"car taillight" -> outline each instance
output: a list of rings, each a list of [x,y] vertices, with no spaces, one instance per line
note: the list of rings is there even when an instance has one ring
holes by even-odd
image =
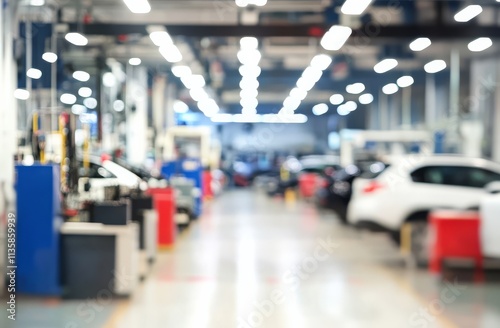
[[[376,181],[371,181],[373,182],[369,182],[365,187],[364,185],[363,192],[366,193],[372,193],[385,187],[386,186],[381,183]]]

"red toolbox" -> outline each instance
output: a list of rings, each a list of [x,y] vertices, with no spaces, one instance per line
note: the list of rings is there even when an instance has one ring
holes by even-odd
[[[466,211],[460,211],[440,210],[429,213],[429,221],[432,235],[430,253],[430,260],[429,271],[440,274],[442,266],[442,261],[447,258],[469,258],[474,260],[476,265],[476,269],[482,269],[483,260],[480,239],[480,216],[478,212]]]
[[[158,218],[158,244],[159,248],[168,248],[173,246],[176,238],[177,228],[175,221],[175,217],[176,209],[174,189],[170,188],[153,188],[148,190],[148,192],[153,198],[154,206],[157,212]]]

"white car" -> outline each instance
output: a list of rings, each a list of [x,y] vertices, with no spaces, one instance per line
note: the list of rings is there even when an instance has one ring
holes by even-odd
[[[489,194],[485,187],[495,181],[500,181],[500,164],[495,163],[488,160],[451,155],[417,155],[402,157],[394,162],[374,180],[359,180],[354,182],[352,199],[348,207],[347,219],[350,224],[375,230],[391,232],[395,240],[399,241],[401,227],[407,222],[417,223],[426,222],[429,211],[437,208],[460,209],[478,209],[483,197]]]
[[[78,184],[79,194],[82,199],[104,200],[104,187],[117,186],[121,188],[132,189],[138,188],[145,182],[138,176],[127,169],[117,164],[110,160],[100,160],[100,158],[92,156],[89,162],[89,168],[87,172],[82,167],[81,172],[81,177]]]

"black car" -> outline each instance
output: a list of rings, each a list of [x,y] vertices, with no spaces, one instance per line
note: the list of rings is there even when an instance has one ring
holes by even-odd
[[[385,170],[388,166],[387,164],[380,162],[372,162],[370,163],[359,163],[356,165],[350,165],[339,171],[332,177],[326,177],[326,182],[323,188],[318,189],[316,196],[317,201],[320,206],[334,210],[338,215],[342,222],[347,222],[347,208],[352,196],[352,185],[354,180],[358,177],[373,179]]]

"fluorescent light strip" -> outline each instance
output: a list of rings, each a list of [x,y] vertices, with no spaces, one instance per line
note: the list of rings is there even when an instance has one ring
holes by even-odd
[[[402,88],[404,88],[410,86],[414,83],[414,81],[413,77],[409,76],[401,76],[397,81],[397,85]]]
[[[475,17],[479,15],[483,10],[481,6],[479,5],[469,5],[457,13],[454,17],[454,19],[458,22],[467,22],[471,20]]]
[[[373,102],[374,98],[372,94],[367,93],[362,95],[359,98],[359,102],[364,105],[367,105]]]
[[[150,12],[151,11],[151,7],[148,1],[149,0],[123,0],[126,5],[132,13],[139,14],[145,14]]]
[[[335,94],[330,97],[330,103],[333,105],[339,105],[343,103],[344,101],[344,97],[340,94]]]
[[[233,115],[225,113],[221,113],[212,116],[211,118],[212,122],[219,123],[260,123],[283,124],[297,124],[306,123],[308,120],[307,116],[302,114],[295,114],[291,115],[285,114],[266,114],[262,115],[258,114],[252,114],[248,115],[242,114],[235,114]]]
[[[39,69],[31,68],[29,69],[28,70],[26,74],[27,76],[28,77],[32,79],[40,79],[42,77],[42,73]]]
[[[390,95],[395,94],[399,89],[398,85],[394,83],[389,83],[382,88],[382,92],[385,94]]]
[[[42,59],[47,62],[51,63],[55,63],[56,62],[58,58],[57,54],[51,52],[47,52],[42,55]]]
[[[358,94],[362,93],[365,89],[365,85],[362,83],[353,83],[355,84],[351,84],[346,87],[346,91],[351,94]]]
[[[433,74],[443,70],[447,67],[446,62],[443,60],[434,60],[428,63],[424,66],[424,70],[428,73]]]
[[[79,33],[75,32],[70,32],[65,35],[65,38],[66,40],[74,45],[79,46],[86,46],[88,43],[88,39],[83,35]]]
[[[289,96],[285,99],[283,103],[283,107],[286,112],[292,112],[296,110],[300,107],[301,102],[307,97],[307,94],[321,78],[324,70],[328,68],[332,62],[332,60],[330,56],[323,54],[319,54],[312,58],[310,65],[303,72],[300,78],[297,80],[296,87],[291,90]]]
[[[235,0],[235,2],[237,6],[242,8],[246,7],[250,5],[257,6],[262,7],[260,6],[264,6],[267,4],[267,0]]]
[[[346,26],[334,25],[325,34],[321,40],[321,44],[324,49],[332,51],[336,51],[341,49],[348,39],[352,33],[352,29]]]
[[[393,69],[398,65],[398,61],[395,59],[390,58],[388,59],[384,59],[374,66],[374,70],[375,72],[380,74],[385,73]]]
[[[30,98],[30,92],[26,90],[22,89],[16,89],[14,92],[14,97],[19,100],[26,100]]]
[[[317,116],[320,116],[327,113],[329,109],[328,105],[324,103],[320,103],[320,104],[315,105],[312,109],[313,114]]]
[[[341,8],[341,12],[346,15],[360,15],[365,11],[372,1],[373,0],[346,0],[342,7]]]
[[[412,42],[411,42],[409,46],[411,50],[416,52],[421,51],[429,47],[432,43],[430,39],[429,38],[421,37],[423,38],[418,38]]]
[[[468,44],[468,49],[473,52],[480,52],[485,50],[491,47],[493,44],[491,39],[486,37],[482,37],[473,41]]]

